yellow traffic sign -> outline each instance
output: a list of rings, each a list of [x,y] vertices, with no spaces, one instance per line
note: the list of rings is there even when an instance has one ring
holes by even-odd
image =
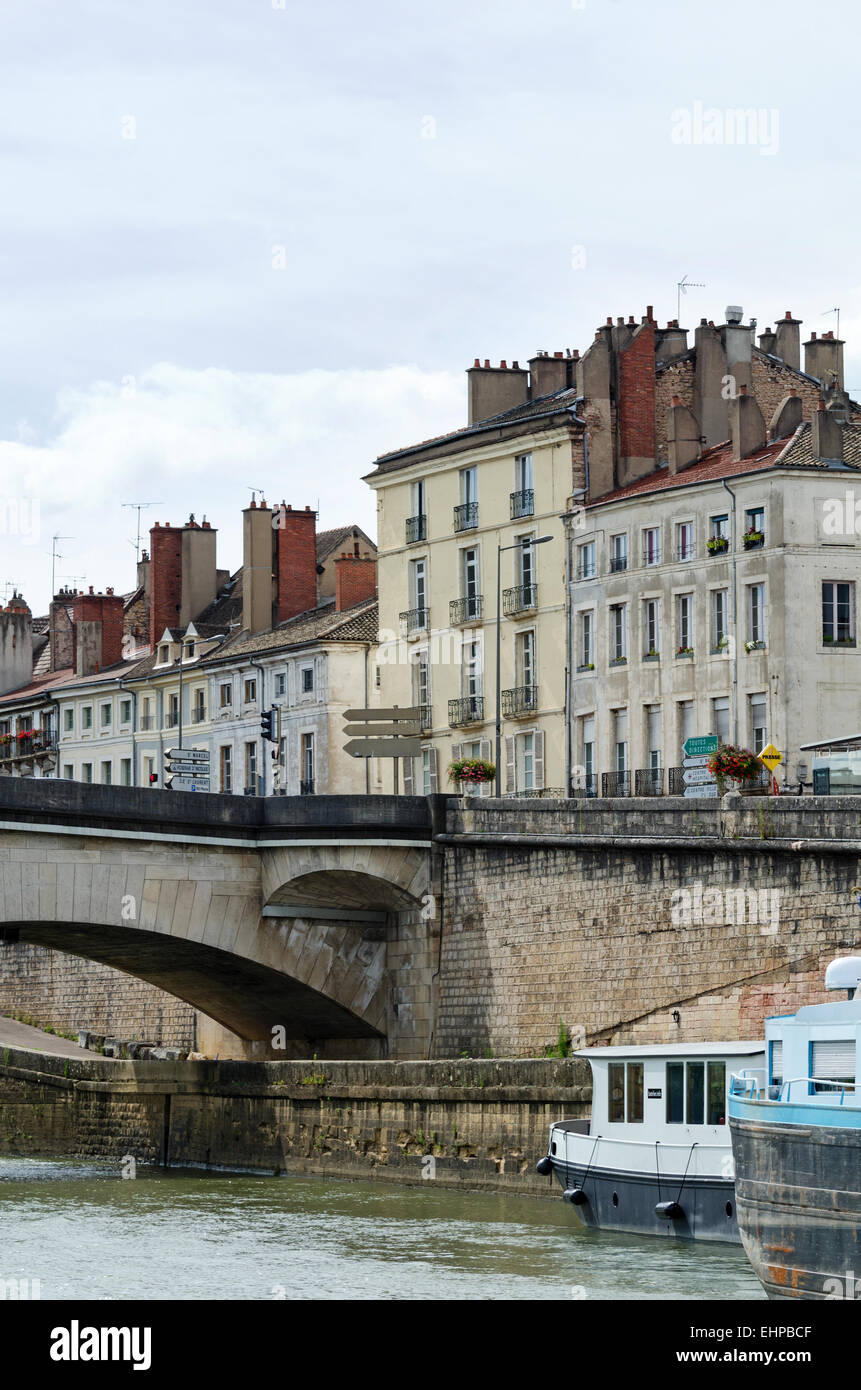
[[[758,755],[761,762],[765,764],[771,772],[783,761],[783,755],[773,744],[769,743]]]

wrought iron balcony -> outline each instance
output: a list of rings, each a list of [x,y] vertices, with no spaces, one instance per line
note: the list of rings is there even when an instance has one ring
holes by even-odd
[[[573,775],[571,781],[571,795],[575,797],[581,797],[594,798],[598,796],[598,775],[594,773],[588,773],[580,771]]]
[[[146,714],[148,715],[142,715],[139,722],[140,731],[152,731],[156,725],[156,720],[154,715]]]
[[[300,781],[300,795],[313,795],[315,784],[314,779],[305,779]]]
[[[473,695],[449,700],[448,707],[448,718],[450,727],[457,727],[482,722],[484,718],[484,696]]]
[[[452,626],[480,620],[482,618],[483,602],[483,595],[473,595],[450,601],[450,622]]]
[[[429,610],[425,607],[402,611],[400,614],[400,621],[407,633],[423,630],[427,628],[429,624]]]
[[[675,796],[683,796],[685,793],[686,785],[684,781],[684,767],[679,766],[668,768],[668,795]]]
[[[204,707],[194,707],[191,712],[191,722],[194,724],[199,724],[206,721],[206,713]]]
[[[507,717],[522,717],[535,711],[538,707],[538,686],[533,684],[502,690],[502,714]]]
[[[610,561],[610,573],[617,573],[626,571],[628,567],[627,555],[613,556]]]
[[[646,548],[642,551],[642,565],[645,567],[654,567],[660,565],[661,561],[661,550],[659,545],[650,549]]]
[[[503,590],[503,613],[509,616],[537,608],[537,584],[531,583]]]
[[[31,758],[56,751],[56,745],[49,730],[23,731],[25,738],[14,734],[0,736],[0,761],[11,761]]]
[[[514,520],[532,516],[534,512],[534,489],[529,488],[510,493],[510,518]]]
[[[429,704],[419,704],[419,725],[422,730],[430,729],[433,723],[432,714],[432,706]]]
[[[165,715],[164,722],[165,728],[173,728],[178,726],[179,720],[179,715],[178,711],[168,711]]]
[[[478,527],[478,503],[474,501],[459,505],[454,508],[454,531],[459,532]]]
[[[692,560],[695,555],[695,543],[692,541],[688,543],[677,544],[675,552],[675,558],[677,562],[684,562]]]
[[[578,581],[590,580],[596,578],[596,567],[594,563],[588,564],[580,564],[577,569],[576,576]]]
[[[635,774],[635,796],[663,796],[663,768],[649,768],[647,769],[636,769]]]
[[[405,544],[414,544],[426,540],[427,536],[427,518],[426,514],[421,514],[406,519],[405,530]]]
[[[619,771],[602,774],[602,797],[629,797],[631,793],[631,775],[629,771]]]

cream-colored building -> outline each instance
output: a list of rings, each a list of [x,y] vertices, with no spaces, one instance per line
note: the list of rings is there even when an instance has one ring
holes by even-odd
[[[497,636],[500,643],[501,731],[500,787],[504,793],[564,794],[565,618],[565,548],[562,515],[572,504],[582,477],[582,422],[577,422],[571,360],[560,356],[533,361],[531,397],[527,402],[526,371],[516,365],[470,370],[470,426],[450,435],[382,456],[366,480],[377,492],[380,644],[374,683],[374,702],[381,707],[421,707],[424,747],[420,757],[405,761],[403,789],[420,794],[448,790],[447,767],[454,756],[477,756],[495,762]],[[374,789],[390,790],[391,770],[374,766]],[[523,403],[502,410],[508,401],[522,397]]]

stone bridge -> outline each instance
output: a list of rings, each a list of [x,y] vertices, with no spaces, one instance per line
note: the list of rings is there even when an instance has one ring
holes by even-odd
[[[272,1040],[276,1028],[307,1051],[328,1040],[364,1040],[352,1051],[369,1056],[426,1057],[429,1040],[429,1003],[436,919],[432,865],[434,799],[397,797],[239,798],[0,777],[0,937],[60,950],[116,968],[179,997],[245,1040]]]

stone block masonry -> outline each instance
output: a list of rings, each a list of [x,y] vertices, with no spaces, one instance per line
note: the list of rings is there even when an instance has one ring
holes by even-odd
[[[373,1178],[388,1181],[558,1197],[558,1188],[535,1173],[535,1163],[547,1150],[550,1123],[564,1115],[572,1119],[588,1113],[590,1070],[582,1060],[332,1063],[314,1061],[269,1063],[134,1062],[61,1058],[6,1048],[0,1055],[0,1154],[77,1156],[119,1161],[130,1153],[141,1163],[234,1168],[281,1174],[314,1173],[342,1179]]]

